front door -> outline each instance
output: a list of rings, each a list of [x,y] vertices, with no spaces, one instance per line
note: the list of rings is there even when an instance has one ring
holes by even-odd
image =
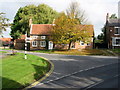
[[[49,45],[48,49],[51,50],[53,49],[53,42],[51,41],[49,41]]]

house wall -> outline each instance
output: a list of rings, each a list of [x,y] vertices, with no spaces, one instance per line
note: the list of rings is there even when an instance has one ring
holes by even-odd
[[[107,45],[108,43],[108,48],[112,48],[112,38],[114,31],[114,27],[107,27],[106,37]]]
[[[112,38],[116,37],[120,37],[120,35],[115,35],[115,27],[113,26],[107,26],[106,31],[107,29],[106,34],[106,43],[108,44],[108,48],[117,48],[119,48],[115,46],[115,47],[112,46]]]
[[[14,40],[14,48],[20,50],[24,50],[25,48],[25,40],[23,39],[18,39]]]
[[[48,45],[49,39],[51,37],[44,35],[43,36],[47,37],[45,39],[41,39],[41,36],[36,35],[32,35],[29,37],[33,39],[30,40],[30,50],[35,50],[44,49],[48,49]],[[93,47],[93,39],[91,39],[90,45],[87,45],[86,43],[83,45],[79,44],[81,43],[77,41],[78,42],[72,43],[72,44],[76,46],[73,48],[71,44],[71,50],[72,49],[92,49]],[[69,45],[67,44],[56,44],[55,47],[55,49],[68,49]],[[40,45],[40,41],[46,41],[46,47],[41,47]],[[32,46],[32,43],[33,41],[37,41],[37,46],[35,47]],[[37,36],[36,37],[36,38],[33,37]]]
[[[79,41],[78,41],[73,44],[75,44],[75,48],[72,48],[72,43],[71,45],[71,49],[92,49],[93,47],[93,42],[90,42],[90,44],[88,46],[85,42],[84,45],[81,45]],[[68,49],[69,45],[67,44],[56,44],[55,47],[55,49]]]
[[[31,38],[30,43],[30,50],[37,50],[44,49],[42,50],[47,49],[48,49],[49,45],[48,47],[49,38],[51,37],[48,36],[47,35],[45,39],[41,39],[41,36],[38,36],[36,35],[38,37],[34,38],[33,38],[35,35],[31,35],[30,38]],[[72,48],[72,44],[71,47],[71,49],[91,49],[93,48],[93,38],[90,43],[90,45],[87,45],[85,42],[84,45],[81,45],[81,43],[77,41],[78,42],[73,43],[71,43],[75,45],[75,48]],[[18,39],[14,41],[15,45],[15,49],[24,49],[25,47],[24,48],[25,43],[25,39]],[[67,44],[56,44],[55,47],[55,49],[68,49],[69,45]],[[46,41],[46,47],[41,47],[40,45],[40,41]],[[37,46],[35,47],[32,46],[32,43],[33,41],[37,41]]]
[[[48,36],[44,35],[42,36],[45,36],[45,39],[41,39],[41,36],[36,35],[32,35],[29,37],[33,39],[30,40],[30,50],[36,50],[43,49],[47,49],[48,47]],[[41,47],[40,45],[40,41],[45,41],[46,43],[46,47]],[[36,47],[32,46],[32,42],[34,41],[37,41],[37,46]],[[34,36],[38,36],[37,37],[35,40]]]
[[[55,49],[68,49],[68,46],[70,45],[66,44],[56,44],[54,48]]]
[[[88,46],[87,43],[83,43],[85,44],[83,45],[82,46],[80,42],[76,42],[76,44],[75,48],[78,49],[92,49],[93,47],[93,42],[90,42]]]

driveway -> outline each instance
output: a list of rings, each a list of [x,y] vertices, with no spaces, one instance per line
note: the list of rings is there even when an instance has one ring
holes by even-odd
[[[95,87],[102,88],[118,88],[118,79],[120,79],[119,73],[120,75],[120,70],[118,66],[119,62],[118,57],[106,56],[79,56],[63,55],[53,54],[37,53],[33,53],[29,52],[29,54],[31,54],[44,57],[48,59],[53,62],[54,66],[54,70],[52,74],[47,78],[35,86],[30,89],[41,88],[53,88],[51,89],[58,88],[79,88],[86,89]]]

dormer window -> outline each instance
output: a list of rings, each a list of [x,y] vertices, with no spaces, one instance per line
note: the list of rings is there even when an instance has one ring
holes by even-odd
[[[32,36],[33,39],[37,39],[39,37],[37,36]]]
[[[84,42],[80,41],[80,45],[84,45]]]
[[[41,39],[45,39],[47,37],[45,36],[41,36]]]

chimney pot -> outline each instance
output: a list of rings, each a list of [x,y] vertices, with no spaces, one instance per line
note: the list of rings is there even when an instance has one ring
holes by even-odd
[[[29,21],[29,26],[31,26],[32,22],[32,18],[30,18]]]
[[[106,21],[110,20],[109,19],[109,13],[107,13],[106,17]]]

